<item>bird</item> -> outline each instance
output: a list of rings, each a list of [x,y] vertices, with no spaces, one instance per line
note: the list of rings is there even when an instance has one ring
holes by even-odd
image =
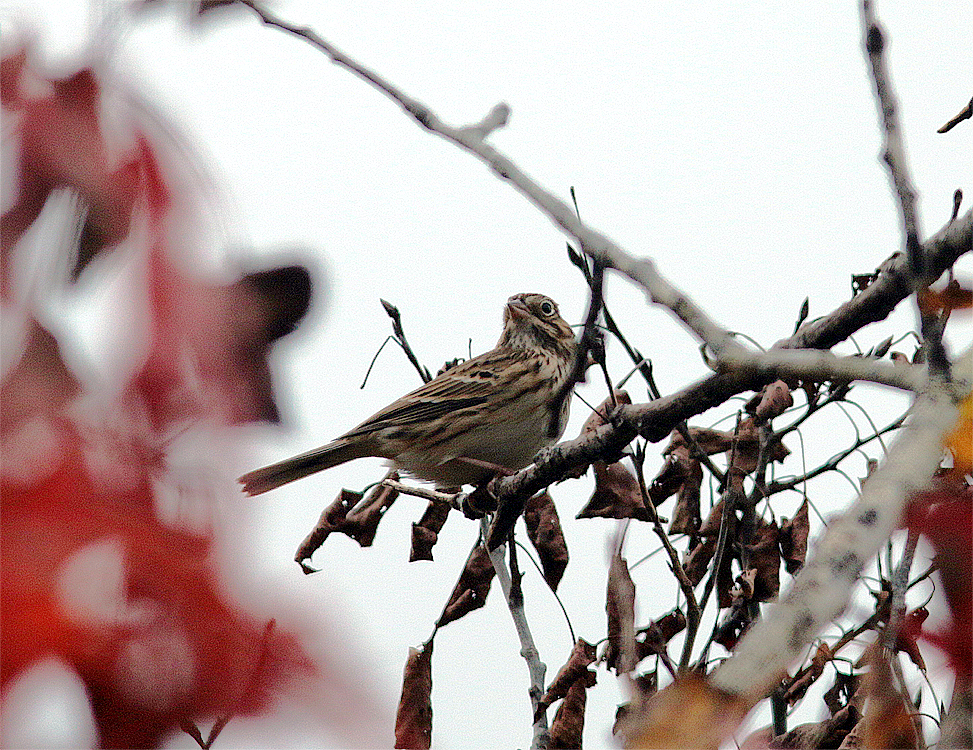
[[[554,300],[540,293],[520,293],[509,297],[503,311],[503,332],[494,348],[443,371],[433,379],[394,402],[326,445],[242,475],[239,480],[245,493],[252,496],[358,458],[383,457],[397,469],[442,489],[481,484],[499,473],[514,471],[530,464],[537,452],[557,441],[564,432],[569,412],[570,393],[565,393],[577,347],[571,327],[562,317]]]

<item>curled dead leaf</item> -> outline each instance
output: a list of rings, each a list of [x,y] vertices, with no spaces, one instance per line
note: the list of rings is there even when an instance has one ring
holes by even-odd
[[[482,544],[478,544],[471,552],[440,618],[437,622],[437,627],[441,627],[462,617],[468,613],[484,606],[495,572],[492,562],[486,549]]]
[[[638,662],[649,655],[657,655],[665,652],[669,641],[686,627],[686,617],[682,610],[674,609],[655,620],[647,626],[639,629],[636,634],[637,656]]]
[[[412,524],[412,530],[410,556],[410,562],[421,560],[433,560],[432,548],[438,540],[438,535],[444,525],[451,508],[448,503],[431,499],[419,521]]]
[[[530,499],[525,507],[524,516],[528,537],[538,554],[545,580],[552,590],[556,590],[568,563],[568,552],[556,507],[550,493],[546,491]]]
[[[428,750],[431,746],[432,722],[433,711],[431,701],[432,680],[431,659],[434,641],[430,640],[419,649],[411,648],[404,670],[402,689],[395,720],[395,747],[411,750]]]
[[[669,534],[681,533],[691,535],[695,534],[699,531],[701,524],[700,508],[701,490],[703,475],[702,467],[699,461],[695,459],[689,459],[688,466],[684,480],[678,490],[676,505],[669,528]]]
[[[808,510],[808,501],[806,496],[792,519],[783,518],[778,536],[781,556],[788,574],[794,575],[804,564],[806,558],[808,537],[810,529]]]
[[[571,750],[582,747],[582,741],[586,703],[586,689],[590,686],[584,677],[580,677],[572,683],[556,713],[549,732],[549,739],[547,747],[551,750]]]
[[[633,518],[646,521],[650,519],[649,512],[644,506],[639,485],[635,476],[619,462],[608,464],[601,462],[594,462],[595,488],[592,495],[586,504],[577,515],[578,519],[598,517],[611,518]]]
[[[748,412],[752,415],[757,425],[764,424],[779,416],[785,411],[792,406],[794,402],[790,387],[783,380],[778,380],[765,386],[759,394],[759,398],[751,411],[748,407]]]
[[[576,642],[567,660],[548,687],[535,712],[535,719],[556,701],[566,696],[571,686],[581,681],[588,688],[596,683],[596,674],[587,668],[596,661],[596,649],[594,645],[589,643],[580,637]]]
[[[361,547],[368,547],[373,543],[378,524],[386,511],[398,496],[398,491],[380,483],[371,489],[367,496],[357,491],[342,489],[336,499],[322,513],[315,527],[302,542],[295,555],[295,559],[305,573],[317,572],[305,563],[323,543],[331,533],[343,533],[358,542]],[[391,472],[388,478],[398,478],[396,472]]]
[[[610,562],[606,601],[606,609],[608,617],[606,662],[609,669],[614,669],[618,675],[631,672],[636,666],[635,617],[635,587],[626,562],[617,552]]]

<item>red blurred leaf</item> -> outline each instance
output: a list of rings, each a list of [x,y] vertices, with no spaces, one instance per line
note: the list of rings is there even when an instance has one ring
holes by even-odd
[[[966,680],[973,678],[973,604],[971,592],[973,588],[973,562],[970,551],[973,546],[973,488],[964,481],[953,476],[945,476],[928,490],[917,494],[906,513],[906,523],[926,536],[936,551],[935,557],[951,616],[949,624],[937,633],[924,633],[925,639],[947,654],[952,668],[958,676]]]
[[[545,580],[552,589],[556,591],[568,562],[568,552],[561,527],[556,507],[549,493],[546,491],[528,500],[524,513],[528,536],[539,556]]]
[[[148,477],[134,483],[92,478],[86,467],[82,442],[72,433],[64,434],[68,448],[55,471],[39,482],[3,482],[4,511],[0,518],[2,538],[0,576],[2,627],[0,634],[0,675],[4,684],[37,658],[53,654],[68,662],[85,683],[103,747],[152,747],[187,719],[234,713],[252,713],[267,707],[270,691],[286,678],[309,673],[310,665],[290,636],[277,633],[266,643],[260,627],[225,600],[208,561],[209,539],[164,527],[155,519]],[[91,596],[108,586],[116,569],[120,586],[106,611],[104,596]]]
[[[471,552],[440,618],[437,623],[438,628],[462,617],[473,610],[484,607],[495,572],[492,562],[486,549],[482,544],[478,544]]]
[[[5,377],[0,388],[0,434],[7,435],[27,421],[42,415],[51,418],[60,411],[79,394],[79,384],[62,359],[58,343],[54,337],[34,320],[30,320],[22,354],[18,363]]]
[[[409,656],[404,669],[402,690],[395,721],[395,748],[402,748],[412,750],[427,750],[431,747],[432,717],[431,693],[432,687],[431,659],[433,648],[433,641],[429,640],[419,649],[409,648]]]
[[[272,342],[293,330],[309,306],[311,287],[308,271],[299,265],[251,274],[228,286],[207,285],[184,274],[167,258],[160,247],[152,252],[151,277],[154,328],[150,355],[132,386],[144,398],[157,429],[179,420],[207,415],[231,424],[255,420],[278,421],[278,412],[273,398],[267,354]]]
[[[447,518],[451,508],[448,503],[431,499],[419,521],[412,524],[412,530],[410,556],[410,562],[421,560],[433,560],[432,548],[438,540],[438,536]]]
[[[133,208],[137,199],[142,176],[139,158],[129,158],[117,166],[118,155],[109,153],[98,115],[100,88],[92,70],[84,69],[65,79],[50,82],[53,93],[45,98],[15,99],[20,113],[18,128],[21,137],[16,202],[4,215],[2,237],[4,295],[9,289],[8,255],[21,235],[38,217],[54,188],[65,187],[74,190],[87,210],[88,257],[78,261],[82,265],[105,246],[119,242],[128,234]],[[5,74],[15,76],[24,68],[14,59]]]
[[[606,663],[609,669],[614,669],[618,675],[631,672],[636,666],[636,648],[634,622],[635,587],[626,562],[617,552],[611,559],[607,588],[606,609],[608,617]]]

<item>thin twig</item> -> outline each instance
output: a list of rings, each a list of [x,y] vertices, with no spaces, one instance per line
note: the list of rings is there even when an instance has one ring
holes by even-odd
[[[937,130],[937,133],[946,133],[962,121],[973,118],[973,98],[971,98],[970,102],[956,115],[945,124]]]
[[[383,299],[380,301],[384,309],[392,320],[395,339],[403,349],[407,357],[418,372],[423,381],[427,383],[432,380],[432,376],[427,368],[421,364],[407,341],[401,321],[401,314],[396,306]]]

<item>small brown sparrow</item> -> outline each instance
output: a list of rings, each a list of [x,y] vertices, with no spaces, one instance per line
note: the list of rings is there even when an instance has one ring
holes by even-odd
[[[570,372],[576,347],[572,330],[561,317],[555,302],[542,294],[524,293],[509,297],[504,312],[504,330],[495,348],[442,372],[436,378],[399,399],[327,445],[241,476],[244,491],[252,496],[357,458],[372,456],[388,458],[392,465],[418,478],[446,488],[481,483],[503,469],[516,470],[528,465],[539,450],[553,443],[562,435],[567,421],[570,398],[564,398],[557,414],[552,413],[555,400]]]

